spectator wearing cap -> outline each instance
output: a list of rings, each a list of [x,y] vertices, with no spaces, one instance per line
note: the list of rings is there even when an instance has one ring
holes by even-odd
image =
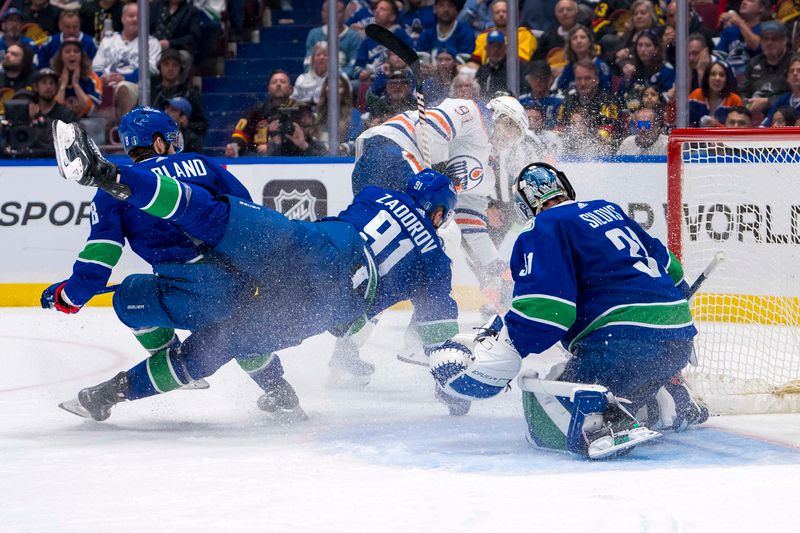
[[[4,51],[12,44],[22,44],[26,45],[35,51],[36,45],[32,39],[22,34],[23,16],[19,9],[12,7],[4,11],[0,25],[4,34],[0,38],[0,51]]]
[[[68,40],[62,43],[59,51],[52,61],[53,70],[59,75],[59,87],[56,100],[71,109],[79,119],[86,117],[101,103],[102,87],[102,80],[93,72],[90,58],[82,48],[81,42]]]
[[[47,0],[30,0],[30,2],[25,4],[23,11],[23,20],[28,23],[35,24],[41,29],[44,40],[48,37],[58,32],[58,23],[61,9],[53,5]]]
[[[600,85],[603,90],[612,90],[612,77],[610,67],[596,54],[596,50],[593,32],[588,27],[581,25],[576,25],[568,31],[564,42],[567,61],[556,80],[556,88],[561,95],[565,95],[575,87],[575,79],[574,66],[579,60],[588,59],[594,62],[598,67]]]
[[[633,134],[623,139],[617,151],[617,155],[666,155],[669,137],[663,134],[663,128],[662,119],[655,110],[648,108],[640,108],[633,115],[631,122],[631,129]]]
[[[118,0],[86,0],[81,3],[79,14],[81,21],[81,32],[92,37],[96,43],[100,43],[104,36],[106,20],[110,21],[112,32],[120,32],[123,30],[122,13],[125,2]]]
[[[51,62],[55,56],[59,53],[62,43],[68,41],[75,41],[79,42],[83,51],[91,60],[97,52],[97,48],[92,37],[80,31],[80,18],[77,11],[62,11],[59,18],[59,28],[60,32],[50,36],[46,42],[42,45],[37,54],[38,60],[38,65],[41,67],[53,66]]]
[[[200,93],[188,85],[183,74],[184,67],[180,52],[173,49],[165,49],[161,53],[157,66],[158,74],[151,78],[151,88],[150,101],[152,106],[162,110],[167,100],[176,97],[183,97],[191,103],[192,109],[187,128],[202,137],[208,129],[208,122],[204,112]]]
[[[174,97],[166,101],[164,111],[173,118],[179,127],[183,136],[184,142],[184,152],[202,153],[203,149],[202,141],[202,137],[195,132],[188,128],[193,109],[191,104],[185,97]]]
[[[455,50],[450,47],[446,47],[438,50],[434,58],[434,62],[432,66],[433,70],[430,76],[423,80],[423,92],[425,95],[426,101],[429,105],[434,106],[438,104],[443,100],[448,97],[453,79],[458,73],[458,66],[459,62]]]
[[[501,33],[505,37],[507,30],[507,4],[506,0],[494,0],[491,5],[493,20],[495,25],[494,29],[483,32],[476,38],[470,61],[471,64],[476,67],[487,62],[489,57],[488,48],[488,39],[489,35],[496,31]],[[523,26],[518,26],[518,55],[521,61],[529,61],[535,52],[537,47],[537,42],[536,38],[530,30]]]
[[[389,78],[394,75],[396,78],[398,72],[402,72],[403,76],[409,79],[413,87],[413,74],[409,68],[399,56],[392,52],[388,52],[386,61],[379,69],[367,93],[366,97],[367,105],[371,106],[376,99],[384,97]]]
[[[479,67],[475,75],[475,78],[480,88],[480,94],[482,98],[488,101],[498,92],[510,92],[507,86],[506,51],[505,36],[500,30],[492,30],[486,37],[487,62]],[[526,62],[520,60],[520,70],[524,72],[528,67]],[[519,94],[524,81],[520,79],[521,85],[514,93]]]
[[[150,33],[159,40],[162,51],[168,49],[179,50],[185,73],[187,76],[201,43],[207,37],[203,35],[201,27],[201,12],[188,0],[157,0],[151,4],[150,19]],[[197,63],[201,62],[205,58],[197,57]]]
[[[745,70],[745,79],[740,88],[740,94],[744,97],[749,109],[755,113],[766,113],[781,94],[791,90],[786,80],[791,57],[789,52],[787,31],[784,24],[775,20],[771,20],[761,23],[760,43],[762,52],[751,60]]]
[[[719,23],[722,28],[715,52],[730,64],[738,78],[742,76],[750,59],[759,54],[760,44],[761,22],[769,18],[769,9],[768,0],[749,0],[741,3],[736,11],[730,9],[719,16]]]
[[[372,102],[368,109],[370,113],[370,123],[373,125],[383,122],[389,118],[402,112],[416,108],[416,103],[411,79],[408,72],[401,70],[397,70],[388,74],[386,81],[385,94]]]
[[[43,68],[34,73],[32,80],[34,92],[38,95],[38,103],[39,113],[49,121],[60,120],[67,123],[75,122],[77,119],[76,115],[66,106],[58,102],[56,98],[59,90],[59,74],[51,68]]]
[[[457,20],[459,9],[458,2],[454,0],[436,0],[433,10],[436,16],[436,25],[422,32],[416,47],[417,51],[427,55],[427,59],[435,56],[438,50],[446,49],[454,51],[456,55],[462,62],[468,60],[473,49],[475,40],[474,33],[468,25]]]
[[[564,47],[569,31],[578,24],[579,12],[578,2],[575,0],[558,0],[555,4],[554,9],[555,17],[557,24],[552,25],[546,30],[542,34],[537,40],[537,47],[533,57],[536,59],[546,59],[548,54],[552,49]],[[538,10],[544,9],[542,5],[538,4],[536,8]]]
[[[786,79],[790,90],[780,95],[772,105],[766,117],[760,126],[769,127],[773,126],[773,116],[780,108],[790,107],[794,109],[797,114],[800,114],[800,55],[794,54],[790,60]]]
[[[0,74],[0,88],[9,88],[15,91],[31,85],[31,75],[33,71],[33,61],[34,55],[30,48],[23,44],[12,44],[7,48],[2,61],[2,66],[3,70]]]
[[[342,0],[337,0],[337,26],[339,45],[339,65],[340,71],[346,74],[351,80],[355,77],[354,70],[357,52],[362,40],[359,34],[344,24],[346,2]],[[321,14],[323,25],[311,29],[306,40],[306,55],[304,62],[306,68],[310,67],[314,45],[320,42],[327,42],[328,22],[328,4],[326,0],[322,5]]]
[[[381,66],[386,60],[387,52],[386,48],[367,36],[360,45],[353,73],[358,76],[359,81],[363,83],[375,76]],[[404,42],[410,46],[412,42],[410,37],[398,23],[399,9],[393,0],[378,0],[374,8],[374,23],[388,29]]]
[[[527,109],[534,107],[539,108],[542,112],[545,128],[550,129],[555,128],[558,111],[564,98],[559,95],[555,94],[551,91],[552,79],[552,71],[550,65],[544,60],[536,60],[530,63],[525,79],[531,91],[520,96],[519,100],[523,107]]]
[[[321,86],[326,78],[328,70],[328,47],[327,42],[321,41],[314,46],[312,56],[312,60],[309,71],[299,75],[295,81],[294,89],[291,98],[299,102],[312,105],[318,101]]]
[[[138,27],[138,5],[135,1],[124,5],[122,12],[122,31],[113,33],[103,39],[92,63],[92,68],[101,79],[104,85],[110,85],[114,90],[115,118],[118,120],[125,114],[135,107],[139,99],[139,50]],[[161,49],[157,39],[149,35],[149,58],[149,76],[157,73],[157,66],[161,53]]]

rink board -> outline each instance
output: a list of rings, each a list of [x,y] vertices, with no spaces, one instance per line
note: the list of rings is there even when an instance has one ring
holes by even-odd
[[[0,167],[0,226],[5,258],[0,269],[0,306],[36,306],[42,290],[49,284],[68,277],[77,254],[83,247],[88,234],[91,203],[94,191],[60,179],[51,161],[12,162]],[[246,186],[255,201],[279,210],[291,218],[314,220],[336,214],[348,205],[353,197],[349,178],[354,164],[351,158],[248,158],[244,159],[220,159]],[[562,165],[582,197],[603,197],[619,203],[643,226],[661,238],[666,237],[666,158],[628,158],[597,161],[567,162]],[[481,300],[476,281],[457,252],[454,256],[454,294],[463,308],[475,308]],[[149,267],[132,253],[124,253],[111,278],[110,283],[117,283],[130,273],[149,271]],[[110,305],[111,295],[101,295],[92,300],[92,305]],[[500,252],[508,255],[510,243]],[[120,165],[128,162],[124,159],[114,159]]]

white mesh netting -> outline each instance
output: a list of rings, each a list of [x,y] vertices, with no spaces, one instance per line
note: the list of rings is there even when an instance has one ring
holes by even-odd
[[[701,142],[684,142],[681,147],[682,257],[688,280],[693,281],[703,270],[717,251],[725,252],[725,259],[703,286],[693,302],[693,310],[699,333],[697,343],[698,366],[687,368],[686,377],[715,414],[800,411],[800,284],[797,279],[800,265],[800,138],[796,141],[744,140],[712,140]]]

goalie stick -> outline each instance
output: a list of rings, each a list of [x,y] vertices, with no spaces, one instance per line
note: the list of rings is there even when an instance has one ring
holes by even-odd
[[[697,278],[691,286],[686,300],[690,300],[720,263],[725,260],[725,255],[723,251],[717,251],[711,261],[701,274]]]
[[[420,62],[418,53],[389,30],[377,24],[371,24],[365,27],[366,35],[400,57],[410,68],[414,77],[416,88],[416,96],[419,125],[419,134],[424,168],[430,168],[431,164],[430,149],[427,142],[426,135],[427,120],[425,99],[422,89],[422,77],[420,71]]]

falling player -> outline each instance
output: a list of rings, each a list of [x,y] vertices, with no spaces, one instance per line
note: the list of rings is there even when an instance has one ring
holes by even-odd
[[[340,335],[357,336],[373,316],[397,302],[410,298],[425,324],[435,324],[425,333],[443,342],[457,332],[457,307],[451,296],[451,266],[435,231],[452,216],[457,196],[449,178],[428,169],[409,179],[406,193],[368,187],[340,214],[315,223],[290,220],[275,211],[238,198],[215,196],[203,187],[137,165],[119,168],[104,159],[95,145],[78,126],[55,122],[54,139],[61,175],[85,185],[95,186],[151,216],[169,221],[205,246],[208,255],[225,264],[231,277],[210,283],[206,264],[159,264],[154,275],[129,275],[115,292],[114,305],[123,322],[132,326],[188,320],[196,313],[212,313],[217,304],[236,307],[231,318],[193,332],[182,344],[168,350],[167,360],[175,386],[210,375],[232,358],[250,353],[270,353],[296,345],[311,336],[327,331]],[[108,381],[81,391],[77,400],[68,403],[71,412],[100,420],[107,418],[111,407],[118,402],[151,396],[159,392],[139,365]],[[181,156],[168,155],[158,162],[169,167]]]
[[[179,228],[165,220],[150,216],[98,189],[92,201],[90,235],[73,268],[73,273],[67,280],[50,285],[42,294],[42,306],[70,314],[77,313],[88,300],[104,290],[113,269],[121,257],[126,239],[134,252],[156,269],[163,264],[204,262],[209,283],[227,283],[230,278],[224,266],[208,256],[203,245],[194,241]],[[203,188],[215,196],[229,195],[250,200],[249,192],[235,177],[212,160],[198,154],[182,153],[182,136],[175,121],[164,112],[147,107],[139,107],[123,116],[119,128],[123,148],[136,165],[144,171],[172,176],[181,181]],[[150,377],[150,388],[165,392],[185,385],[173,380],[168,361],[168,351],[178,345],[175,327],[195,330],[217,322],[232,314],[234,298],[228,298],[195,311],[188,322],[172,324],[167,316],[158,317],[157,323],[149,324],[140,320],[122,322],[132,327],[135,337],[151,354],[144,364],[135,367],[134,372]],[[259,402],[261,407],[269,407],[268,414],[282,423],[305,418],[293,387],[285,380],[280,359],[272,354],[257,356],[248,354],[236,361],[274,402]],[[150,293],[158,289],[156,285],[144,283],[136,289]],[[131,314],[118,308],[121,317]],[[200,380],[201,388],[208,387],[204,380]],[[180,153],[167,160],[163,156]],[[188,386],[197,387],[196,382],[190,382]]]
[[[572,353],[563,369],[554,368],[545,376],[522,380],[529,441],[538,446],[595,458],[611,457],[660,434],[638,423],[631,413],[652,401],[660,389],[672,393],[677,413],[648,413],[648,424],[669,418],[667,424],[677,431],[706,419],[707,411],[692,400],[687,389],[673,380],[690,359],[696,332],[685,295],[688,288],[680,264],[657,239],[650,236],[617,205],[604,200],[575,201],[575,192],[564,174],[546,163],[532,163],[524,168],[514,183],[518,206],[529,221],[517,239],[510,262],[515,285],[512,307],[503,318],[496,316],[478,336],[458,336],[448,345],[431,353],[431,370],[438,384],[450,395],[468,399],[488,398],[504,390],[520,369],[522,356],[540,353],[559,341]]]

